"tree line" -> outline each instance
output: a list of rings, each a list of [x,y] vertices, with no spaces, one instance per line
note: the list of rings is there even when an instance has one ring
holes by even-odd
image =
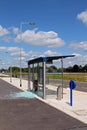
[[[64,72],[87,72],[87,64],[83,66],[75,64],[75,65],[64,68],[63,69]],[[62,70],[62,68],[58,68],[55,66],[52,66],[48,67],[48,72],[61,72]]]
[[[63,69],[64,72],[87,72],[87,64],[85,65],[84,66],[75,64],[75,65],[64,68]],[[63,70],[61,68],[57,68],[55,65],[51,65],[53,66],[46,67],[46,71],[50,73],[51,72],[60,72]],[[13,68],[12,66],[12,71],[13,73],[20,72],[20,67],[18,67],[14,66]],[[28,72],[28,68],[21,68],[23,73],[27,73]],[[1,72],[5,71],[8,71],[9,72],[11,68],[10,66],[7,70],[6,69],[2,69],[0,70]],[[37,67],[34,67],[34,72],[38,71],[37,70]],[[33,69],[33,68],[30,69],[32,73]],[[38,69],[39,69],[39,68],[38,67]]]

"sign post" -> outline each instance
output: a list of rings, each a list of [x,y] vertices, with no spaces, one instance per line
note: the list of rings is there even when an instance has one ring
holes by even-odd
[[[77,88],[76,87],[76,82],[72,80],[71,80],[69,84],[70,90],[70,106],[72,106],[73,102],[72,104],[73,98],[73,89]]]

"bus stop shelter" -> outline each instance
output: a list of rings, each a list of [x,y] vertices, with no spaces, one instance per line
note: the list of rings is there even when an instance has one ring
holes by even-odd
[[[62,74],[62,96],[63,94],[63,59],[69,57],[73,57],[76,55],[66,55],[64,56],[56,56],[44,57],[40,57],[33,59],[32,59],[28,61],[28,85],[29,91],[33,90],[34,92],[38,92],[38,90],[41,86],[42,90],[41,91],[42,93],[42,98],[46,99],[46,64],[52,64],[53,62],[53,60],[59,60],[60,58],[61,62]],[[31,84],[31,80],[32,82],[32,87]]]

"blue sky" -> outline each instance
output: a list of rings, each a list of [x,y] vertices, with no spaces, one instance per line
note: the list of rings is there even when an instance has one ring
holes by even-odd
[[[15,65],[19,65],[20,55],[20,48],[21,46],[21,51],[22,57],[21,55],[22,65],[24,66],[26,65],[26,61],[34,57],[43,56],[64,55],[76,54],[75,58],[65,60],[65,65],[68,66],[76,64],[83,64],[81,65],[87,64],[87,1],[85,0],[42,0],[44,1],[38,0],[0,0],[0,60],[2,64],[1,63],[0,69],[2,66],[6,67],[10,65],[10,64]],[[20,23],[23,22],[22,27],[22,38],[20,38]],[[34,26],[26,24],[26,22],[33,22],[37,23]]]

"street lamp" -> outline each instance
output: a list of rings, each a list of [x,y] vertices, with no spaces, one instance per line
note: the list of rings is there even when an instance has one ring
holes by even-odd
[[[20,25],[20,40],[22,43],[22,27],[24,24],[35,25],[35,22],[21,22]],[[21,44],[20,47],[20,87],[22,87],[22,74],[21,61],[21,56],[22,58],[21,51]]]

